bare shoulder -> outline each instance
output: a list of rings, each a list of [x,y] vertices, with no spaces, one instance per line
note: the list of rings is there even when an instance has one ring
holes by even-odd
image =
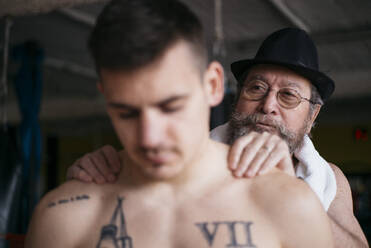
[[[85,227],[90,224],[89,221],[96,211],[99,191],[93,191],[99,187],[93,184],[86,184],[72,180],[63,184],[45,195],[41,200],[35,209],[31,221],[27,234],[26,241],[26,247],[74,247],[78,242],[80,238],[84,236]],[[83,219],[86,221],[78,221]]]
[[[310,203],[315,205],[320,204],[318,199],[310,188],[303,180],[290,176],[283,172],[275,168],[272,172],[262,176],[256,177],[252,188],[257,199],[262,203],[267,202],[269,205],[273,201],[280,204],[286,208],[291,208],[295,209],[301,205],[301,207],[306,207]]]
[[[212,142],[214,149],[215,147],[215,152],[220,153],[222,154],[220,155],[226,158],[230,148],[230,145],[225,144],[218,141],[210,140]]]
[[[330,207],[330,210],[333,204],[335,204],[340,201],[343,204],[348,208],[352,210],[353,208],[351,196],[351,191],[349,183],[347,179],[344,174],[339,167],[334,164],[330,163],[329,164],[333,171],[336,179],[337,190],[335,198],[333,202]]]
[[[69,207],[79,208],[81,204],[85,201],[90,201],[95,198],[99,195],[101,191],[99,186],[95,184],[91,183],[85,183],[75,180],[70,180],[53,190],[49,192],[42,198],[37,207],[35,211],[48,212],[54,213],[53,209],[60,209],[60,211],[69,211]],[[50,211],[46,210],[50,209]]]
[[[259,207],[275,229],[281,238],[282,246],[285,247],[333,247],[333,241],[329,222],[325,211],[318,198],[308,185],[302,180],[288,175],[278,170],[275,170],[271,173],[256,178],[256,182],[252,184],[253,196]]]
[[[337,183],[337,186],[349,186],[348,180],[346,178],[344,174],[338,166],[332,163],[328,163],[331,168],[333,171],[334,172]]]
[[[353,208],[353,202],[352,198],[351,189],[348,181],[344,174],[335,164],[329,163],[330,166],[334,172],[337,186],[337,190],[335,198],[332,202],[328,210],[328,215],[332,221],[332,225],[334,228],[334,236],[336,240],[340,240],[341,243],[345,240],[350,240],[349,237],[353,237],[354,242],[353,246],[362,247],[367,247],[367,240],[357,220],[354,215]],[[349,246],[351,246],[349,242]]]
[[[339,167],[334,164],[330,163],[329,164],[333,171],[336,179],[337,190],[335,198],[331,204],[328,211],[331,216],[336,215],[341,212],[345,211],[351,213],[353,212],[353,204],[352,200],[351,189],[348,181],[344,174]]]

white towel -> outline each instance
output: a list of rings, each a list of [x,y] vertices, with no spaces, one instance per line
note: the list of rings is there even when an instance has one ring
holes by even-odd
[[[228,122],[224,124],[216,127],[217,128],[212,129],[210,133],[210,138],[216,141],[223,143],[227,143],[228,141],[227,130],[228,132]]]
[[[315,148],[312,142],[309,137],[305,135],[302,147],[294,153],[295,157],[300,161],[296,169],[296,176],[303,179],[306,183],[307,182],[312,189],[317,195],[326,211],[327,211],[331,203],[335,197],[337,189],[335,176],[333,171],[327,162],[320,155]]]
[[[299,161],[298,165],[296,168],[296,176],[304,180],[312,189],[317,195],[326,211],[327,211],[331,203],[335,197],[337,189],[335,176],[333,171],[329,165],[319,154],[316,150],[312,142],[308,136],[305,136],[303,144],[301,148],[297,150],[294,154]],[[211,131],[210,136],[213,140],[225,143],[227,143],[227,138],[228,122],[222,125],[215,128]]]

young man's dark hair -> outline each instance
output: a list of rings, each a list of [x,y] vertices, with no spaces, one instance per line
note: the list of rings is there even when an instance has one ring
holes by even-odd
[[[89,39],[88,44],[91,53],[95,63],[98,74],[102,68],[116,70],[130,71],[151,63],[158,58],[174,43],[180,39],[187,41],[198,58],[199,64],[197,65],[201,70],[206,67],[207,57],[202,26],[198,18],[182,3],[178,1],[168,0],[139,0],[135,1],[127,0],[113,0],[105,7],[100,15]]]

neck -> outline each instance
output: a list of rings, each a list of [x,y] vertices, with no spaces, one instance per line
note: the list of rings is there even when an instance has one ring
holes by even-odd
[[[190,161],[186,161],[180,172],[173,176],[168,178],[154,178],[144,173],[129,157],[125,151],[120,154],[122,159],[123,169],[120,175],[119,182],[127,187],[134,187],[138,188],[145,187],[154,187],[157,185],[166,185],[176,190],[186,190],[191,192],[199,189],[206,185],[209,185],[210,181],[218,181],[218,178],[223,178],[230,175],[227,170],[227,164],[226,160],[228,149],[226,145],[207,139],[201,147],[195,153]]]

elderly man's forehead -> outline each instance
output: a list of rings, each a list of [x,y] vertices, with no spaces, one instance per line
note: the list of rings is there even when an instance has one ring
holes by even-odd
[[[264,72],[268,72],[272,73],[277,72],[284,74],[293,75],[300,77],[302,77],[301,75],[290,69],[284,66],[271,64],[258,64],[253,66],[252,66],[247,73],[247,76],[253,73]]]
[[[246,74],[245,78],[244,83],[245,84],[252,80],[260,80],[268,83],[270,79],[270,76],[278,74],[282,77],[283,75],[284,79],[283,82],[285,86],[295,86],[301,88],[305,86],[303,85],[307,85],[310,87],[311,83],[308,79],[304,77],[292,70],[283,66],[267,64],[260,64],[252,67],[250,69]]]

